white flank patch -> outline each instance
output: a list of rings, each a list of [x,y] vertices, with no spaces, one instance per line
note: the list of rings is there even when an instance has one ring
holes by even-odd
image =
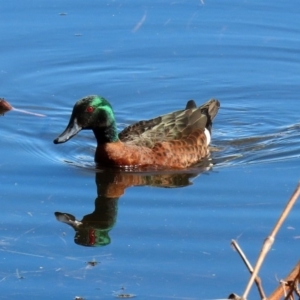
[[[209,145],[211,141],[211,135],[208,129],[206,127],[204,131],[204,132],[206,136],[207,141],[207,145]]]

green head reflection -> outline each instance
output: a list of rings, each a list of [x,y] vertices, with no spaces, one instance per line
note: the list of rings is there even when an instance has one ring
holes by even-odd
[[[69,213],[55,212],[56,219],[61,222],[65,223],[72,227],[75,231],[74,242],[78,245],[92,247],[106,246],[111,243],[111,239],[109,235],[110,230],[114,227],[117,219],[118,205],[118,200],[125,192],[126,188],[136,186],[151,186],[169,188],[184,187],[192,184],[190,179],[197,176],[200,173],[208,169],[207,165],[203,168],[199,168],[191,170],[182,171],[178,173],[174,172],[158,173],[144,173],[124,172],[113,170],[105,170],[96,172],[97,197],[94,203],[94,211],[84,216],[81,220],[77,220],[75,216]]]

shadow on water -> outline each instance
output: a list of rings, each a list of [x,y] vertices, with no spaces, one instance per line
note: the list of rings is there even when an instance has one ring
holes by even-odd
[[[175,173],[174,172],[154,173],[143,173],[108,170],[96,170],[95,175],[95,179],[97,191],[97,198],[95,199],[93,211],[89,214],[85,215],[81,220],[77,220],[75,216],[69,213],[61,212],[54,212],[58,221],[68,224],[74,229],[75,233],[74,240],[76,244],[84,246],[105,246],[110,244],[111,240],[108,232],[114,227],[117,219],[118,201],[122,196],[127,188],[135,186],[150,186],[162,188],[176,188],[189,186],[193,183],[190,180],[209,169],[211,164],[209,160],[205,160],[201,165],[196,168]]]

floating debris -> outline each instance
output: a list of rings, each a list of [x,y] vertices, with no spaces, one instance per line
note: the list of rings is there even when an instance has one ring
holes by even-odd
[[[128,298],[133,298],[137,296],[134,294],[129,293],[125,293],[125,289],[127,289],[123,286],[119,289],[122,291],[118,292],[114,292],[114,296],[117,298],[123,298],[121,299]]]
[[[99,263],[96,261],[90,261],[86,263],[88,264],[86,265],[92,266],[93,267],[97,265]]]
[[[32,115],[40,117],[44,117],[47,115],[36,113],[30,112],[25,110],[17,109],[13,107],[12,109],[15,111],[17,111],[23,113]]]
[[[117,294],[116,297],[119,298],[133,298],[137,296],[133,294],[132,294]]]
[[[19,271],[20,270],[16,269],[16,275],[18,279],[24,279],[24,277],[20,275]]]
[[[36,113],[31,112],[24,110],[18,109],[12,106],[11,105],[10,103],[3,98],[0,98],[0,115],[5,113],[11,110],[17,111],[23,113],[32,115],[40,117],[44,117],[47,115]]]
[[[4,98],[0,98],[0,111],[8,111],[12,109],[12,107]]]
[[[136,24],[132,30],[132,32],[136,32],[141,28],[143,24],[146,20],[147,16],[147,13],[144,13],[144,14],[138,23]]]

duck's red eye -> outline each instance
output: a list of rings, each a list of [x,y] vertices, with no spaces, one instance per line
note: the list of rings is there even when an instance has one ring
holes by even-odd
[[[88,106],[86,110],[88,113],[92,113],[94,111],[94,107],[90,106]]]

